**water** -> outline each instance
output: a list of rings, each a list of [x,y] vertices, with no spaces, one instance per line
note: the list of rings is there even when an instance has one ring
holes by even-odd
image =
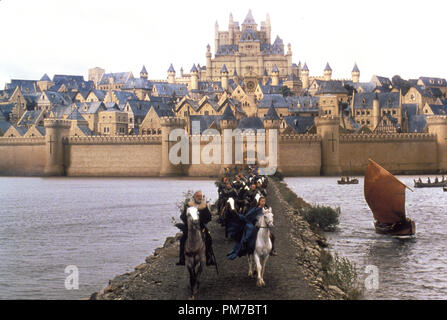
[[[89,297],[91,293],[102,290],[113,277],[131,271],[158,247],[162,246],[166,237],[174,235],[178,231],[173,225],[171,217],[178,219],[179,212],[175,204],[183,199],[183,192],[189,189],[201,189],[208,199],[217,199],[217,192],[212,180],[132,178],[26,178],[0,177],[0,299],[77,299]],[[65,273],[65,268],[70,265],[76,266],[79,271],[79,290],[69,290],[65,289],[65,280],[71,273]]]
[[[362,284],[370,274],[366,273],[366,266],[371,265],[378,267],[379,275],[379,290],[365,290],[365,299],[447,299],[447,193],[443,192],[442,188],[431,188],[415,189],[413,192],[406,190],[406,205],[407,215],[416,222],[416,238],[404,241],[376,234],[373,225],[373,216],[364,198],[363,191],[363,178],[359,178],[359,185],[337,185],[337,178],[317,177],[319,178],[286,178],[285,182],[301,197],[308,202],[328,205],[341,208],[340,224],[338,232],[326,234],[330,244],[330,249],[348,258],[356,264]],[[414,176],[399,176],[398,178],[412,188]]]

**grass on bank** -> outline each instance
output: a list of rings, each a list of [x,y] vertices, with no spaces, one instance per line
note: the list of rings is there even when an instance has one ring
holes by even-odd
[[[322,250],[320,260],[323,271],[323,281],[327,286],[331,285],[336,286],[346,293],[347,299],[352,300],[360,299],[363,293],[360,286],[355,266],[347,258],[338,256],[338,254],[332,255],[326,250]],[[330,207],[318,206],[312,206],[298,196],[279,178],[273,177],[272,181],[275,181],[284,200],[294,209],[296,214],[300,214],[310,225],[316,232],[326,229],[333,230],[338,223],[340,212],[339,208],[334,209]]]

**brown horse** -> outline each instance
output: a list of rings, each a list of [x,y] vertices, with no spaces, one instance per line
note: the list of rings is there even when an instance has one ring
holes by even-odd
[[[185,244],[185,261],[190,277],[190,299],[194,299],[199,290],[200,278],[203,268],[206,263],[206,256],[204,236],[201,230],[198,209],[194,207],[189,207],[186,214],[187,220],[188,235]]]

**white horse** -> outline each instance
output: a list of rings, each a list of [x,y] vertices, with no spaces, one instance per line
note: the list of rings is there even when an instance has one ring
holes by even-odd
[[[259,219],[256,225],[259,229],[257,236],[255,249],[253,254],[248,255],[249,270],[248,275],[249,277],[253,277],[253,260],[256,264],[257,280],[257,287],[265,286],[265,283],[263,279],[266,263],[272,249],[272,243],[270,237],[270,231],[269,229],[273,227],[273,217],[272,208],[263,209],[263,215]]]
[[[188,235],[185,244],[185,258],[186,266],[189,272],[190,278],[190,299],[193,299],[198,294],[200,282],[200,276],[203,270],[203,267],[206,263],[205,242],[201,231],[198,208],[193,207],[189,207],[186,214],[187,220]]]

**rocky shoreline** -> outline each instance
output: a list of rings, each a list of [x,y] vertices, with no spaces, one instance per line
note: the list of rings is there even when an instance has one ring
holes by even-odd
[[[275,232],[277,243],[278,256],[269,258],[265,277],[267,288],[260,289],[255,286],[255,280],[248,278],[246,273],[247,265],[246,258],[239,258],[233,261],[227,261],[224,257],[234,243],[223,237],[223,230],[214,219],[209,224],[209,228],[214,240],[213,245],[219,265],[219,276],[215,272],[214,267],[207,267],[202,277],[202,283],[198,300],[244,299],[314,300],[321,299],[325,300],[344,299],[348,298],[347,294],[338,287],[325,283],[323,262],[326,252],[327,243],[324,236],[315,232],[299,213],[302,208],[291,205],[279,192],[281,183],[271,178],[268,189],[268,205],[272,207],[275,214]],[[147,257],[145,262],[136,267],[134,271],[120,275],[109,281],[108,286],[101,292],[92,293],[90,300],[180,300],[187,299],[187,288],[188,278],[186,268],[177,266],[179,240],[181,233],[173,237],[168,237],[162,247],[155,250],[153,255]],[[301,198],[303,205],[307,205]]]

